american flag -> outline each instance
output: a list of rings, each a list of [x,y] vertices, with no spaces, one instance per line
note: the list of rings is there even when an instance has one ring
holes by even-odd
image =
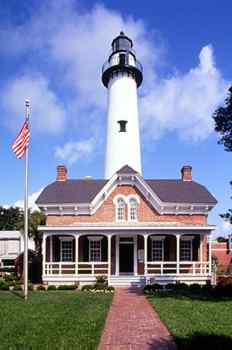
[[[28,119],[26,119],[21,130],[17,136],[15,140],[12,145],[12,149],[18,159],[22,158],[24,155],[29,144],[29,140],[30,134],[29,128]]]

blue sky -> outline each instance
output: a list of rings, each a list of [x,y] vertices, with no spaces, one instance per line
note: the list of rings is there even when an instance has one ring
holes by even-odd
[[[31,202],[35,198],[39,190],[55,178],[56,165],[66,163],[70,177],[81,177],[88,175],[98,178],[103,177],[106,124],[107,92],[101,83],[101,67],[109,52],[111,40],[122,29],[133,39],[138,56],[144,67],[144,81],[139,93],[143,172],[145,178],[179,178],[182,164],[191,164],[193,168],[193,179],[208,187],[220,202],[210,215],[210,222],[218,225],[224,235],[229,230],[217,216],[231,206],[229,182],[231,178],[231,154],[226,152],[218,144],[211,116],[216,106],[223,102],[228,85],[232,79],[232,69],[231,62],[232,42],[230,37],[232,4],[228,1],[207,1],[168,1],[142,2],[110,0],[100,2],[88,1],[44,1],[40,3],[36,1],[19,2],[12,0],[1,4],[0,13],[0,71],[1,75],[0,118],[1,204],[21,204],[23,196],[23,162],[16,160],[10,149],[10,145],[23,121],[24,99],[29,97],[32,103],[30,158],[30,186]]]

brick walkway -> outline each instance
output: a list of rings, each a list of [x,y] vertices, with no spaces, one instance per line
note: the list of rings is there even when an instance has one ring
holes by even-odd
[[[158,315],[149,303],[141,291],[137,290],[121,289],[116,289],[112,305],[109,312],[98,350],[167,350],[176,350],[174,342],[168,330],[160,320]]]

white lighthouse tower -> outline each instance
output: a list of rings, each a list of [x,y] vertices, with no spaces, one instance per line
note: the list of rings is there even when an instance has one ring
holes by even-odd
[[[141,64],[137,61],[133,46],[133,41],[122,32],[112,41],[112,50],[108,59],[103,66],[102,73],[102,81],[104,85],[108,90],[107,136],[106,154],[105,167],[105,178],[108,179],[123,166],[128,165],[141,174],[141,155],[140,146],[139,123],[137,92],[137,88],[141,85],[143,77]]]

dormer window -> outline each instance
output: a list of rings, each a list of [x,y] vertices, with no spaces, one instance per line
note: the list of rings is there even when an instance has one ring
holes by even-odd
[[[125,221],[126,217],[125,215],[126,213],[126,204],[123,198],[119,198],[117,199],[116,212],[116,217],[117,221]]]
[[[138,219],[138,204],[136,199],[135,198],[131,198],[129,201],[129,217],[130,221],[137,221]]]
[[[126,120],[120,120],[118,121],[119,125],[119,132],[126,132],[126,128],[127,122]]]

